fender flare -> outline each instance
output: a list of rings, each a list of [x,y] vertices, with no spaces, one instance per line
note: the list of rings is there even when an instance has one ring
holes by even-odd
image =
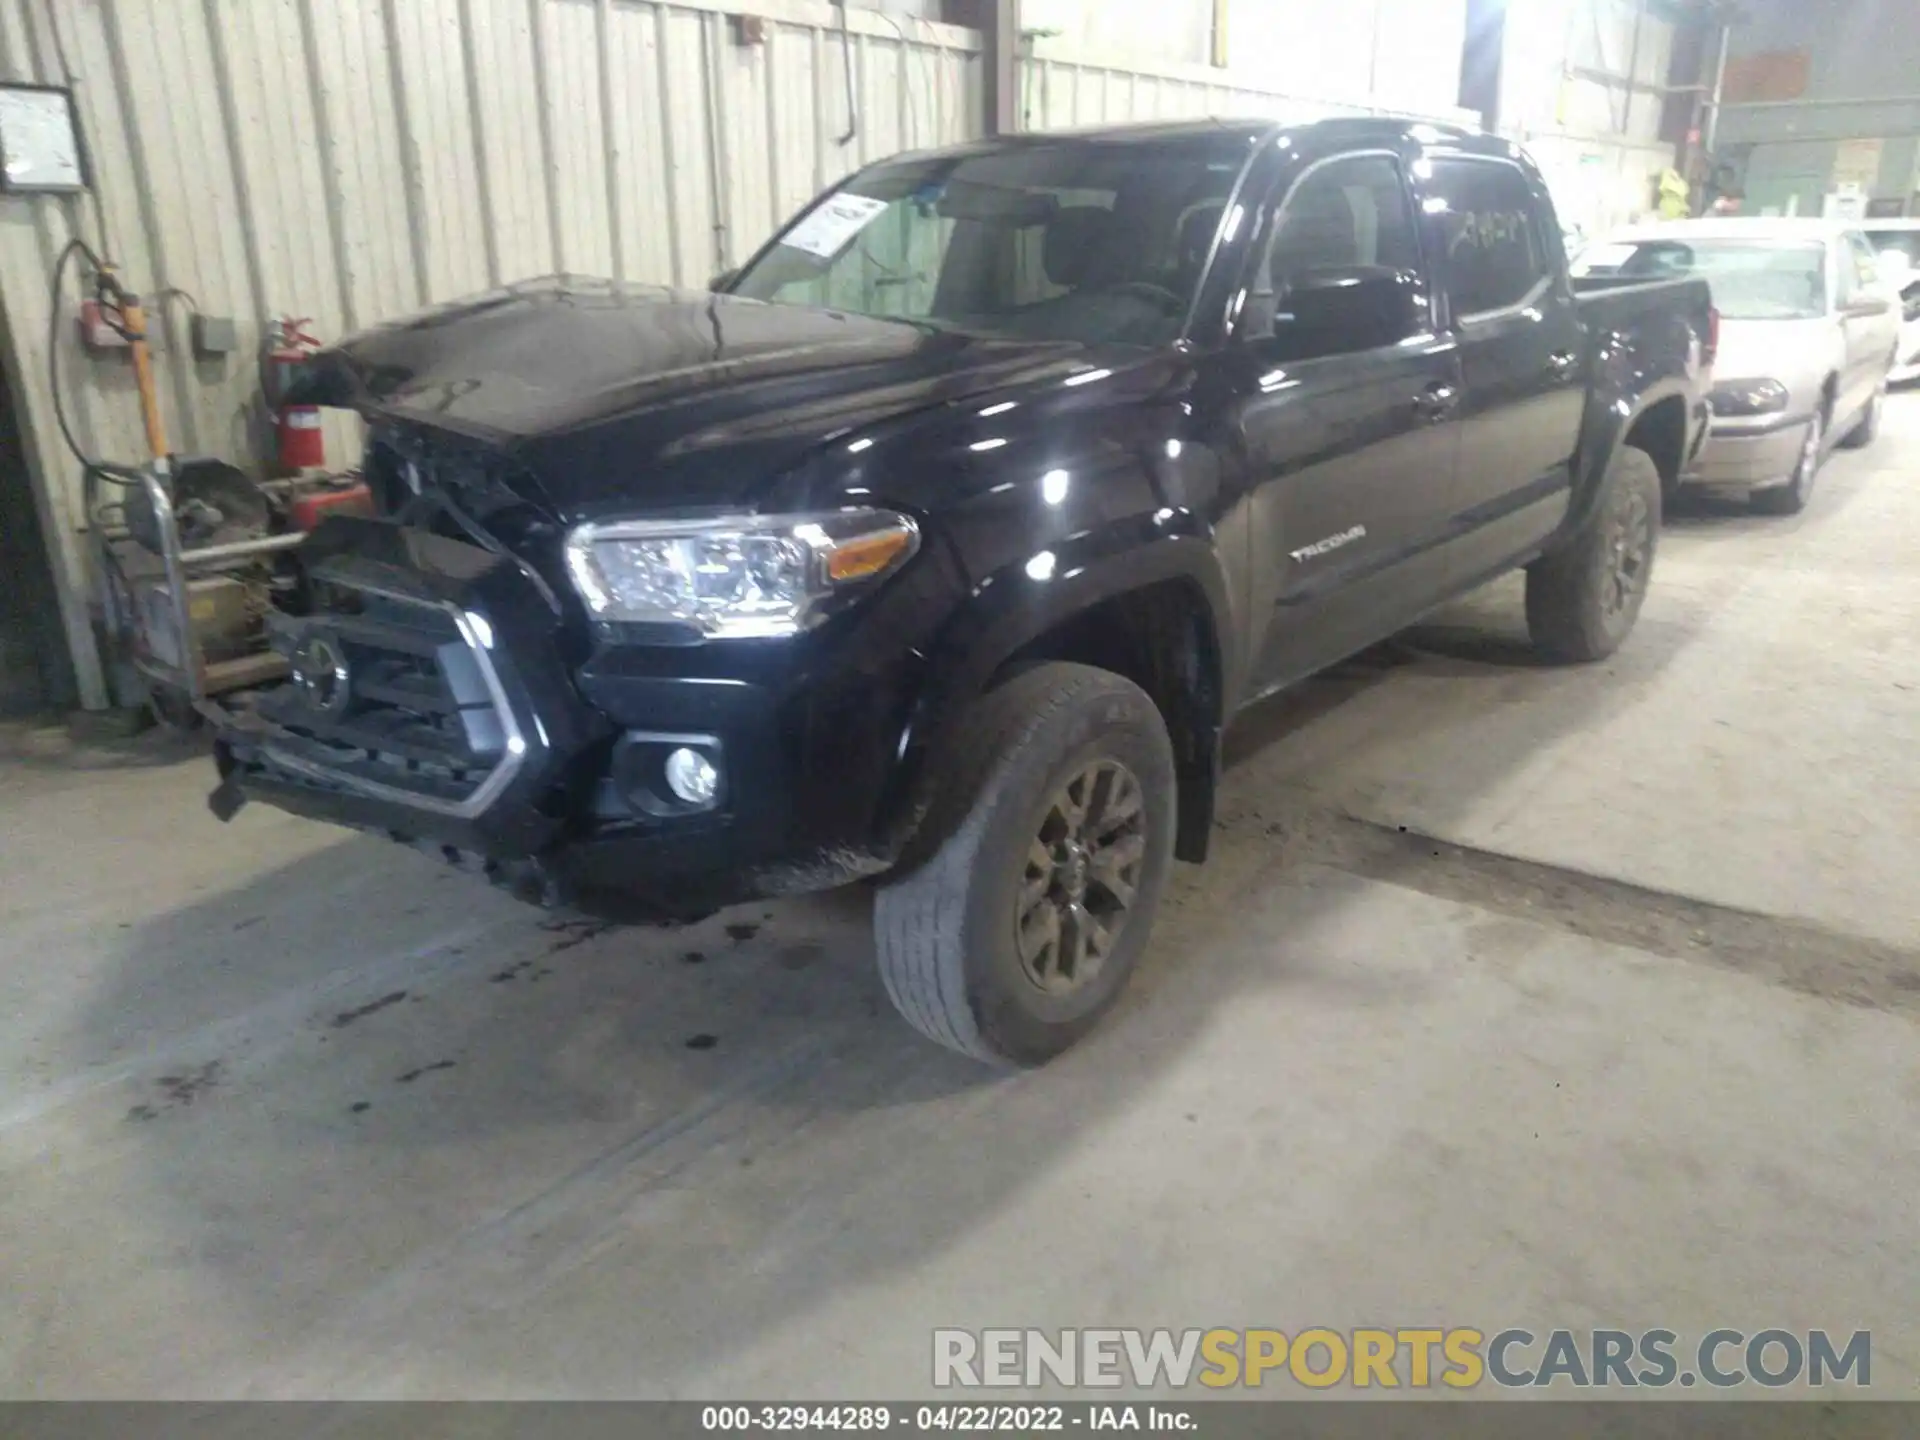
[[[1684,377],[1671,377],[1655,382],[1637,395],[1626,414],[1620,415],[1617,402],[1596,394],[1590,405],[1588,419],[1583,431],[1581,453],[1592,458],[1583,464],[1574,482],[1568,512],[1556,540],[1563,540],[1578,533],[1591,523],[1599,505],[1602,482],[1635,426],[1654,406],[1677,398],[1691,417],[1694,397]],[[1686,465],[1688,446],[1683,442],[1680,464]]]
[[[1222,631],[1230,616],[1228,584],[1210,527],[1192,512],[1164,510],[1108,524],[1011,560],[981,579],[942,628],[926,655],[925,682],[902,733],[894,778],[879,812],[878,849],[892,856],[907,850],[937,795],[944,751],[960,718],[1016,654],[1056,627],[1108,601],[1167,582],[1187,585],[1195,596],[1197,671],[1182,688],[1186,714],[1168,716],[1169,730],[1194,737],[1184,753],[1175,739],[1182,794],[1178,850],[1182,858],[1203,859],[1219,765],[1219,741],[1224,725]]]

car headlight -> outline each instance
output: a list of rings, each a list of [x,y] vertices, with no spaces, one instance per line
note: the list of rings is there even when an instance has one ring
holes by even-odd
[[[807,515],[738,516],[672,521],[627,520],[582,524],[570,532],[565,550],[572,580],[591,613],[600,620],[689,626],[712,638],[773,636],[797,633],[828,613],[836,599],[899,568],[918,549],[919,531],[910,517],[886,511],[855,509]]]
[[[1715,415],[1726,417],[1756,416],[1782,412],[1787,409],[1790,399],[1788,388],[1774,379],[1742,379],[1722,382],[1715,385],[1709,395],[1709,403]]]

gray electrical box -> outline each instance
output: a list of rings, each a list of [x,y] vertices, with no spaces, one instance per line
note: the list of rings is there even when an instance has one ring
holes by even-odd
[[[235,323],[231,318],[206,316],[196,313],[192,316],[190,325],[191,345],[195,358],[203,360],[220,358],[232,353],[239,347]]]

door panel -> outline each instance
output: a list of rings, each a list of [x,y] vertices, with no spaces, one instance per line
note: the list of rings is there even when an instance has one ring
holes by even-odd
[[[1440,278],[1449,303],[1463,377],[1456,518],[1460,538],[1456,578],[1465,581],[1504,562],[1550,535],[1566,511],[1571,470],[1586,399],[1585,335],[1573,297],[1563,282],[1559,241],[1538,220],[1547,211],[1532,179],[1516,165],[1488,157],[1438,157],[1423,188],[1442,254]]]
[[[1458,333],[1464,384],[1461,421],[1459,508],[1463,571],[1490,568],[1550,535],[1565,513],[1571,482],[1571,468],[1587,395],[1580,358],[1585,337],[1571,305],[1548,298],[1518,314],[1463,324]]]
[[[1443,592],[1446,580],[1442,545],[1454,479],[1458,431],[1449,408],[1460,382],[1453,346],[1437,342],[1424,348],[1321,360],[1268,374],[1267,384],[1242,404],[1242,437],[1250,462],[1264,479],[1254,496],[1255,574],[1265,582],[1254,598],[1254,613],[1271,616],[1267,633],[1252,660],[1255,692],[1286,683],[1365,646],[1409,621]]]
[[[1877,261],[1864,236],[1852,231],[1837,249],[1841,277],[1837,291],[1843,311],[1841,318],[1845,340],[1846,368],[1836,422],[1843,422],[1869,405],[1885,374],[1898,338],[1899,311],[1889,289],[1880,283]]]
[[[1433,333],[1432,299],[1413,203],[1400,158],[1388,150],[1308,157],[1263,209],[1243,333],[1224,362],[1234,373],[1237,437],[1252,483],[1252,615],[1258,628],[1249,659],[1250,694],[1262,693],[1389,634],[1438,599],[1446,584],[1440,543],[1452,505],[1459,373],[1454,345]]]

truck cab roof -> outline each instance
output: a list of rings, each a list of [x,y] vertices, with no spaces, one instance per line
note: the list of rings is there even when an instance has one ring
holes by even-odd
[[[1082,127],[990,137],[895,158],[961,157],[1020,147],[1035,147],[1075,142],[1103,146],[1149,146],[1221,136],[1240,136],[1251,146],[1271,137],[1284,136],[1299,144],[1307,141],[1371,145],[1397,145],[1407,139],[1469,153],[1510,158],[1520,154],[1518,147],[1503,138],[1471,132],[1463,127],[1409,116],[1380,115],[1329,118],[1289,124],[1259,117],[1215,117]]]

